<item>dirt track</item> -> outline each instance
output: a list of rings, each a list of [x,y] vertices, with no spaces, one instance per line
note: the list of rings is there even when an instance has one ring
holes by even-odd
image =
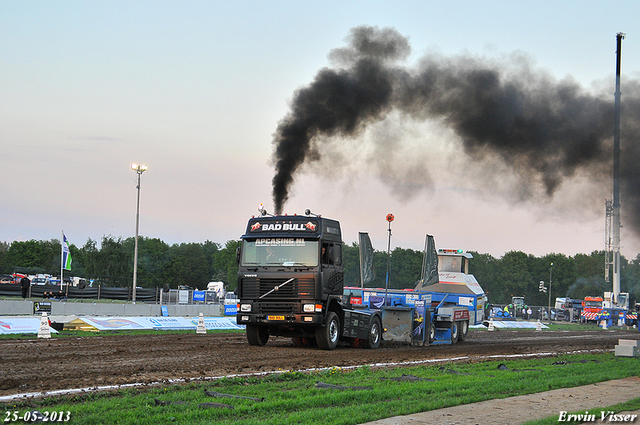
[[[250,347],[242,333],[179,334],[158,332],[154,335],[101,335],[75,338],[71,337],[46,339],[0,340],[0,396],[26,393],[132,383],[150,383],[170,379],[194,379],[231,374],[283,370],[293,370],[323,367],[400,362],[466,356],[473,362],[475,356],[524,354],[529,353],[560,353],[581,350],[612,350],[620,339],[640,339],[638,330],[578,331],[501,330],[497,332],[471,331],[466,341],[457,344],[425,347],[384,345],[378,350],[359,349],[341,346],[331,352],[314,348],[293,346],[290,339],[272,337],[265,347]]]

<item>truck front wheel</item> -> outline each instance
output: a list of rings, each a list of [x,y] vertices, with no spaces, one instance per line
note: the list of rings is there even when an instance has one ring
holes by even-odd
[[[363,347],[370,349],[377,349],[380,345],[382,337],[382,328],[380,319],[378,316],[374,316],[371,321],[368,334],[368,338],[365,340],[363,340]]]
[[[340,334],[340,322],[336,312],[330,311],[327,317],[327,322],[326,326],[316,328],[316,340],[319,348],[326,350],[333,350],[337,345]]]
[[[263,346],[267,343],[269,338],[269,334],[267,328],[262,326],[258,326],[249,324],[246,327],[246,333],[248,341],[251,346]]]

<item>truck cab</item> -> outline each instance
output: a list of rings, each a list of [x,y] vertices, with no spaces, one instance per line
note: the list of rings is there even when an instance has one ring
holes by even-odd
[[[592,297],[588,296],[584,298],[582,305],[584,312],[593,313],[598,313],[602,310],[603,306],[603,297]]]
[[[602,311],[603,307],[603,297],[596,297],[586,296],[582,302],[582,310],[580,314],[581,321],[588,322],[597,322],[598,316]]]
[[[344,282],[341,229],[338,221],[318,216],[271,216],[263,215],[250,218],[241,241],[238,256],[239,270],[237,292],[239,303],[236,323],[246,325],[247,339],[251,345],[266,345],[269,335],[288,336],[297,341],[314,341],[323,349],[334,349],[339,338],[348,331],[342,328],[346,320],[342,297]],[[377,329],[377,338],[381,340],[381,329]]]
[[[604,298],[602,304],[602,308],[621,308],[629,311],[629,293],[624,293],[622,292],[618,294],[617,298],[615,297],[613,292],[604,292]]]

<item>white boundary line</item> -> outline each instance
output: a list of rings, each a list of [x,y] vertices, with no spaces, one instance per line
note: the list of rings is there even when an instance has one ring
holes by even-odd
[[[207,377],[167,379],[150,383],[136,383],[79,388],[71,389],[26,393],[4,396],[0,396],[0,402],[8,402],[20,399],[67,395],[71,395],[81,393],[115,390],[148,386],[184,383],[194,381],[209,381],[230,378],[261,376],[273,375],[294,372],[300,372],[305,373],[328,370],[335,368],[342,370],[349,370],[364,367],[373,367],[382,368],[396,366],[406,366],[424,364],[433,364],[447,362],[453,362],[472,359],[477,360],[487,359],[506,358],[545,357],[561,354],[574,354],[604,352],[611,352],[615,350],[593,349],[595,350],[580,350],[565,352],[554,352],[502,355],[464,356],[434,359],[417,360],[404,362],[375,363],[364,365],[340,366],[336,366],[298,370],[284,370],[270,371]]]

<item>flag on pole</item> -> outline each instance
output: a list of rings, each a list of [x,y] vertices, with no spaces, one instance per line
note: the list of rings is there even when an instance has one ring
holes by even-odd
[[[438,254],[436,249],[434,237],[431,235],[427,235],[427,243],[425,249],[423,269],[425,274],[422,276],[423,286],[439,283]]]
[[[62,262],[64,271],[65,270],[71,270],[71,267],[72,259],[70,254],[68,241],[66,237],[63,232],[63,241],[62,246],[63,256],[63,260]]]
[[[371,283],[375,280],[375,271],[373,263],[374,259],[374,250],[368,233],[364,232],[359,232],[359,246],[360,260],[361,282],[361,286]]]

